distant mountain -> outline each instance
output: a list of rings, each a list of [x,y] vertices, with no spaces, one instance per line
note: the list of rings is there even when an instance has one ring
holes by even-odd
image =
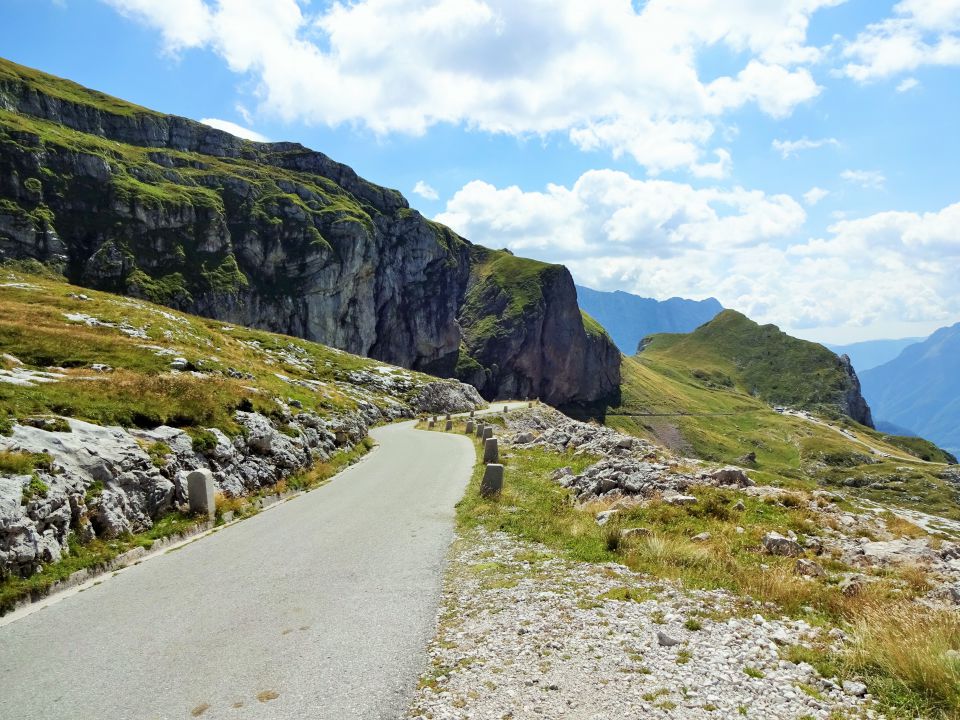
[[[724,310],[711,321],[686,335],[661,334],[649,338],[639,358],[647,357],[688,369],[693,379],[719,389],[732,388],[774,404],[814,410],[828,409],[841,412],[859,423],[872,427],[871,411],[861,394],[860,383],[851,365],[819,344],[791,337],[773,325],[760,325],[734,310]]]
[[[724,309],[715,298],[698,301],[679,298],[673,298],[663,301],[643,297],[620,291],[609,292],[599,291],[578,285],[576,288],[580,307],[600,323],[605,328],[622,352],[629,355],[635,353],[641,340],[646,336],[659,333],[687,333],[708,322]]]
[[[923,338],[905,338],[901,339],[884,339],[841,345],[826,344],[824,345],[838,355],[848,354],[855,369],[860,373],[886,363],[894,359],[907,347],[923,340]]]
[[[926,340],[907,347],[894,360],[860,374],[864,394],[870,403],[876,416],[886,422],[907,428],[956,454],[960,449],[960,323],[937,331]]]

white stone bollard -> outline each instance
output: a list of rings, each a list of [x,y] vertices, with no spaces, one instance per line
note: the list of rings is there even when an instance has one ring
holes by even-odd
[[[504,466],[501,464],[488,464],[485,468],[484,474],[481,482],[480,491],[481,496],[488,497],[499,495],[502,490],[504,477]]]
[[[190,512],[200,514],[205,514],[212,519],[215,515],[215,485],[212,472],[206,468],[190,472],[187,478],[187,489]]]

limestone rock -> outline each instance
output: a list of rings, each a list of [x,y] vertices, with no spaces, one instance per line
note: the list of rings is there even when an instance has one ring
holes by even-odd
[[[762,542],[763,546],[770,554],[774,555],[792,557],[801,557],[804,553],[803,548],[795,541],[776,532],[769,532],[763,537]]]

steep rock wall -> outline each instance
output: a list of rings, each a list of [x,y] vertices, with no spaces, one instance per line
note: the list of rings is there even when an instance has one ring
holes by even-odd
[[[511,271],[521,278],[537,276],[537,302],[517,304],[510,295],[524,290],[515,282],[500,283],[497,293],[486,289],[485,264],[506,254],[482,249],[412,210],[400,193],[368,183],[348,167],[293,143],[252,143],[183,118],[159,114],[7,62],[0,62],[0,258],[33,258],[61,267],[71,282],[132,295],[218,319],[300,336],[372,358],[471,382],[486,396],[537,395],[552,403],[595,400],[613,392],[619,383],[619,354],[606,336],[586,332],[566,269],[544,271],[540,263],[510,257]],[[521,312],[491,334],[500,304],[511,305]]]

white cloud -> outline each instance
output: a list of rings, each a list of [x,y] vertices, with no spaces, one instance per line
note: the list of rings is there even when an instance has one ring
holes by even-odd
[[[683,183],[636,179],[619,171],[597,170],[585,173],[570,187],[551,185],[541,191],[524,191],[517,187],[499,188],[479,180],[467,184],[448,201],[446,211],[436,218],[475,241],[568,265],[579,282],[602,289],[622,289],[646,296],[718,297],[725,306],[742,310],[761,322],[773,322],[792,330],[902,322],[944,322],[960,314],[960,292],[953,277],[960,260],[960,203],[926,214],[892,212],[833,223],[823,237],[804,239],[805,212],[791,197],[741,189],[697,189]]]
[[[797,156],[802,151],[828,146],[839,147],[840,145],[839,141],[834,138],[825,138],[812,140],[805,137],[795,141],[774,139],[771,146],[780,153],[784,159]]]
[[[412,192],[427,200],[437,200],[439,196],[436,190],[424,181],[420,180],[415,185]]]
[[[859,82],[868,82],[915,70],[924,66],[960,66],[960,0],[903,0],[893,7],[893,15],[885,20],[870,25],[843,48],[843,55],[849,62],[843,67],[843,73]]]
[[[811,207],[816,205],[830,194],[829,191],[819,187],[813,187],[803,194],[803,199],[806,204]]]
[[[224,131],[238,137],[258,142],[269,142],[269,139],[263,135],[250,129],[230,121],[214,118],[202,118],[200,122],[216,129]]]
[[[455,194],[437,219],[478,243],[520,250],[539,250],[538,256],[556,260],[593,254],[642,254],[648,257],[671,257],[684,250],[724,249],[755,244],[789,235],[802,227],[806,216],[799,204],[787,195],[768,196],[761,192],[736,188],[725,190],[713,188],[697,189],[687,184],[658,180],[638,180],[621,171],[597,170],[585,172],[570,188],[550,184],[544,192],[525,192],[516,186],[500,189],[481,181],[472,181]]]
[[[716,123],[721,116],[749,104],[778,119],[821,92],[806,66],[819,60],[822,51],[806,44],[809,19],[819,8],[839,4],[844,0],[785,0],[774,3],[751,0],[668,0],[583,2],[579,0],[362,0],[324,4],[322,8],[287,0],[103,0],[123,13],[158,29],[168,52],[204,47],[220,55],[232,71],[253,77],[261,110],[285,119],[332,125],[357,124],[378,133],[422,133],[437,123],[459,124],[489,132],[517,135],[564,133],[580,148],[630,155],[654,173],[683,168],[715,178],[727,173],[728,159],[713,160]],[[701,52],[720,45],[745,58],[729,77],[701,79],[697,66]]]
[[[881,189],[885,186],[886,178],[880,171],[854,170],[847,169],[840,173],[840,178],[849,183],[855,184],[867,189]]]
[[[913,77],[909,77],[900,82],[895,90],[899,93],[904,93],[909,91],[919,86],[919,81]]]

